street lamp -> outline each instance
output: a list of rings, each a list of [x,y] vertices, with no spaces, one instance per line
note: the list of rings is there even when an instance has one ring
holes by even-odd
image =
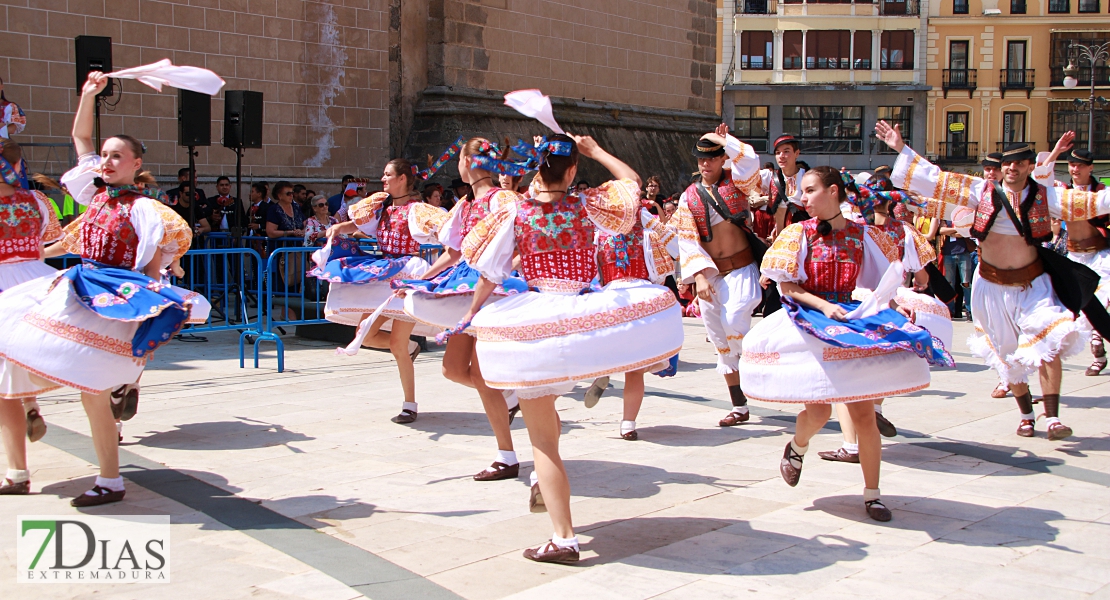
[[[1065,77],[1063,82],[1066,89],[1075,89],[1078,84],[1077,76],[1079,71],[1074,57],[1085,60],[1089,63],[1091,70],[1091,77],[1090,96],[1086,102],[1089,113],[1088,142],[1088,151],[1094,154],[1094,117],[1096,105],[1104,105],[1109,102],[1103,97],[1095,98],[1095,87],[1096,83],[1095,68],[1097,62],[1110,60],[1110,42],[1099,45],[1085,45],[1072,42],[1068,45],[1069,63],[1063,70]],[[1084,103],[1082,99],[1075,99],[1076,110],[1081,110]]]

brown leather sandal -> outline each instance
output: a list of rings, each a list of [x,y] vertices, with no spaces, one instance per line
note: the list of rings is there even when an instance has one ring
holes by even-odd
[[[892,518],[892,514],[890,510],[882,504],[881,500],[865,501],[865,507],[868,514],[874,520],[882,522],[889,522]]]
[[[79,508],[97,506],[121,501],[125,495],[125,490],[114,491],[95,484],[91,491],[96,495],[83,494],[71,500],[71,506]]]
[[[1010,392],[1008,384],[1000,381],[996,387],[991,393],[991,397],[998,399],[1005,398]]]
[[[1073,430],[1069,427],[1059,422],[1055,422],[1047,426],[1047,439],[1050,441],[1057,441],[1065,439],[1073,435]]]
[[[26,495],[30,493],[30,480],[18,483],[13,482],[11,479],[5,478],[0,481],[0,495]]]
[[[626,433],[621,434],[622,439],[629,441],[634,441],[638,440],[638,434],[636,430],[633,430]]]
[[[750,412],[739,413],[735,412],[730,412],[725,418],[720,420],[718,425],[721,427],[731,427],[750,421]]]
[[[408,409],[402,409],[401,413],[391,419],[392,422],[399,424],[406,424],[414,422],[417,418],[418,414],[417,411],[413,411]]]
[[[1035,420],[1022,419],[1016,432],[1018,436],[1031,438],[1035,436],[1034,430]]]
[[[545,544],[537,548],[531,548],[527,549],[523,552],[523,556],[530,560],[538,562],[558,563],[565,564],[577,563],[580,559],[580,555],[579,551],[573,548],[562,548],[550,541]]]
[[[1107,359],[1105,356],[1095,359],[1090,366],[1086,369],[1085,374],[1087,376],[1098,376],[1106,368],[1108,363]]]
[[[494,481],[517,478],[519,474],[519,464],[513,465],[509,465],[499,462],[493,462],[490,467],[473,476],[474,481]]]

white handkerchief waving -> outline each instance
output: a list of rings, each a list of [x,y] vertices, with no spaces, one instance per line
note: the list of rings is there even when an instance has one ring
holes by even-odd
[[[154,63],[117,71],[110,73],[109,77],[121,79],[134,79],[160,92],[164,85],[210,95],[216,95],[224,85],[225,81],[212,71],[203,68],[187,66],[174,66],[169,59],[163,59]]]
[[[556,133],[561,134],[565,133],[554,118],[550,98],[537,89],[530,89],[511,92],[505,95],[505,104],[526,116],[539,121]]]

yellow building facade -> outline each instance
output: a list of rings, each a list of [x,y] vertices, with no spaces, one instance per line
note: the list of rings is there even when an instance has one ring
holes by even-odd
[[[926,54],[926,83],[932,88],[928,93],[926,153],[932,158],[949,165],[972,164],[1010,142],[1032,142],[1038,151],[1049,151],[1059,136],[1070,129],[1077,132],[1077,146],[1085,148],[1090,137],[1087,106],[1077,107],[1074,99],[1088,99],[1092,76],[1096,85],[1096,95],[1110,96],[1110,70],[1102,60],[1093,67],[1069,54],[1069,43],[1095,44],[1110,43],[1110,0],[942,0],[930,2]],[[1110,108],[1096,109],[1094,132],[1094,152],[1098,160],[1110,160]],[[1064,69],[1070,58],[1080,67],[1076,89],[1064,88]]]

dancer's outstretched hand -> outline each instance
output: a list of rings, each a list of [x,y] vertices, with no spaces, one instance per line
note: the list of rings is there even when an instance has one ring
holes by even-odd
[[[905,144],[899,125],[892,126],[884,120],[879,120],[875,127],[876,136],[887,144],[893,150],[900,153]]]

